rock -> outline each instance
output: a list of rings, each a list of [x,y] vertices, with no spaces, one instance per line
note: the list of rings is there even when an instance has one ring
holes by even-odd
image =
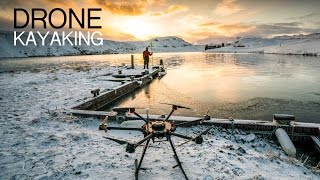
[[[246,172],[244,170],[238,167],[234,168],[233,167],[232,171],[236,176],[240,176],[244,174]]]
[[[213,177],[211,175],[207,175],[202,179],[205,180],[213,180]]]
[[[251,142],[255,140],[256,138],[255,134],[251,133],[250,134],[246,136],[244,140],[247,142]]]
[[[240,147],[236,150],[239,152],[245,154],[247,152],[241,147]]]

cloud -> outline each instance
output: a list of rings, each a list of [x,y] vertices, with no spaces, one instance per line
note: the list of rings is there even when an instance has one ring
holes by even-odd
[[[162,16],[164,14],[161,12],[152,12],[151,11],[150,16]]]
[[[208,21],[210,22],[205,22],[198,25],[200,26],[215,26],[220,24],[218,22]]]
[[[189,10],[189,8],[185,6],[179,5],[170,5],[167,10],[166,12],[168,13],[179,12],[185,11]]]
[[[231,24],[217,26],[219,27],[217,28],[221,30],[228,35],[237,34],[249,31],[255,28],[255,26],[251,25],[243,24],[240,23],[236,24]]]
[[[317,29],[308,28],[304,28],[297,26],[292,26],[272,24],[257,24],[256,27],[256,29],[254,33],[255,35],[265,37],[271,37],[279,35],[283,35],[287,34],[288,35],[292,34],[307,33],[312,33],[320,31]]]
[[[13,22],[12,22],[13,20],[0,16],[0,23],[1,25],[0,30],[11,31],[15,30],[13,28]]]
[[[292,21],[296,21],[301,23],[301,26],[311,27],[315,29],[320,29],[320,23],[319,16],[320,18],[320,13],[310,13],[305,15],[293,17],[291,17],[286,20]]]
[[[149,14],[152,16],[160,16],[168,14],[183,12],[189,11],[189,8],[187,6],[179,5],[170,5],[167,9],[161,12],[153,12]]]
[[[221,0],[223,1],[219,3],[216,7],[213,12],[215,15],[226,16],[234,14],[242,10],[242,8],[234,2],[236,2],[236,0]]]
[[[297,20],[302,21],[309,20],[318,19],[320,15],[320,13],[310,13],[305,15],[293,17],[288,18],[288,20]]]
[[[234,37],[246,35],[248,35],[255,31],[256,27],[255,25],[247,24],[243,23],[239,23],[225,24],[213,21],[205,21],[202,23],[198,24],[197,28],[192,29],[183,34],[183,38],[185,38],[190,41],[197,41],[203,39],[209,38]]]
[[[126,15],[137,16],[142,14],[146,11],[146,7],[148,3],[148,1],[146,0],[136,0],[132,1],[124,0],[96,0],[96,3],[101,6],[106,10],[111,12],[113,14],[122,15]]]
[[[275,23],[272,25],[279,26],[287,26],[294,27],[298,26],[302,24],[301,22],[286,22],[284,23]]]

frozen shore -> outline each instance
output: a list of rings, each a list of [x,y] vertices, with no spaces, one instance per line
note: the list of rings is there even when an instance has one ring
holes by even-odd
[[[103,138],[105,135],[126,139],[137,140],[143,136],[139,133],[116,131],[109,131],[106,135],[104,131],[98,131],[99,119],[74,117],[59,112],[60,109],[66,108],[79,101],[92,97],[90,89],[100,87],[100,89],[117,87],[120,83],[97,80],[91,77],[100,77],[115,72],[118,68],[106,67],[91,67],[84,70],[77,66],[57,69],[49,67],[38,72],[23,71],[0,73],[1,90],[0,95],[0,134],[0,179],[134,179],[134,159],[140,158],[142,147],[137,148],[136,154],[129,154],[125,152],[125,147]],[[204,138],[204,142],[201,146],[190,142],[176,149],[189,179],[320,179],[319,169],[307,169],[299,159],[287,157],[279,147],[275,144],[252,134],[247,134],[237,130],[233,137],[228,129],[214,128]],[[179,168],[171,168],[176,164],[168,142],[152,144],[159,148],[149,148],[142,166],[148,169],[139,173],[139,179],[184,179]],[[179,133],[191,135],[198,133],[206,127],[179,128]],[[182,139],[174,138],[173,142],[177,144],[184,143]]]

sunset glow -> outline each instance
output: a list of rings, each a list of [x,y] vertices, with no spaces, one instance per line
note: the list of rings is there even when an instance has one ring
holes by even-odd
[[[102,8],[101,21],[103,35],[105,39],[126,41],[139,40],[144,40],[159,36],[178,36],[190,42],[212,37],[223,37],[254,36],[269,37],[286,34],[302,34],[318,32],[320,28],[320,15],[317,8],[320,7],[320,1],[315,0],[311,0],[304,2],[295,0],[271,1],[229,0],[211,0],[189,1],[185,0],[181,1],[165,0],[158,1],[154,0],[138,0],[134,1],[120,0],[96,0],[82,1],[70,0],[65,2],[44,0],[33,0],[26,3],[21,0],[13,1],[5,0],[0,3],[3,9],[0,13],[1,30],[12,30],[12,15],[13,8],[19,8],[23,3],[23,8],[29,8],[37,6],[47,9],[52,9],[52,7],[59,7],[66,10],[71,7],[80,13],[81,7]]]

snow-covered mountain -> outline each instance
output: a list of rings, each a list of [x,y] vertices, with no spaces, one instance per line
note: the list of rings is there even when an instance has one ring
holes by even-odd
[[[182,52],[203,51],[205,46],[199,46],[193,45],[189,43],[178,37],[171,36],[167,37],[163,37],[155,38],[145,41],[120,42],[108,40],[103,40],[103,45],[99,46],[89,45],[73,46],[68,43],[61,47],[58,43],[55,43],[51,46],[49,46],[52,35],[48,35],[45,42],[46,46],[35,46],[34,44],[30,44],[26,46],[21,45],[21,43],[17,43],[17,46],[13,46],[14,38],[13,32],[0,31],[0,58],[13,57],[23,57],[46,56],[57,56],[74,55],[97,54],[105,54],[124,53],[128,53],[141,52],[146,48],[144,47],[150,46],[150,42],[152,42],[152,51],[157,52]],[[41,44],[41,40],[40,37],[35,36],[37,44]],[[28,34],[23,34],[20,39],[27,39]]]
[[[320,33],[315,33],[313,34],[303,35],[283,36],[279,36],[268,39],[257,37],[246,37],[240,38],[231,43],[224,47],[216,48],[207,50],[206,52],[225,52],[238,53],[236,52],[245,53],[257,53],[280,54],[285,54],[308,55],[320,55]]]
[[[145,48],[146,47],[152,45],[152,51],[159,52],[168,52],[197,51],[202,51],[204,50],[204,46],[198,45],[194,45],[190,43],[187,42],[181,38],[173,36],[168,36],[166,37],[159,37],[155,38],[145,41],[141,41],[127,42],[130,44],[134,45],[138,51],[139,52],[143,51]]]

